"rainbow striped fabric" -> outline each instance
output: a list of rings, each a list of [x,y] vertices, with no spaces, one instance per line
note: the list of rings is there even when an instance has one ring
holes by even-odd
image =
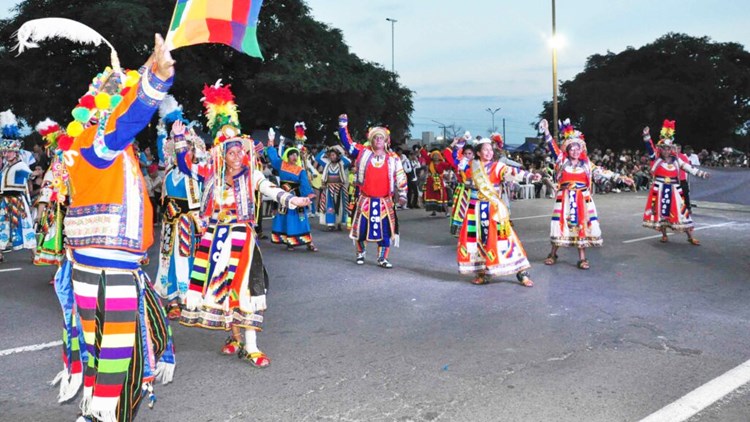
[[[186,46],[205,43],[218,43],[228,45],[245,54],[262,59],[256,33],[259,13],[264,0],[177,0],[175,9],[166,40],[167,45],[170,50]]]

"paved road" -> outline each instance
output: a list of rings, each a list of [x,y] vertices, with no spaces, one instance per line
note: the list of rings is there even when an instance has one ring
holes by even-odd
[[[605,238],[605,247],[590,251],[591,271],[577,270],[575,250],[561,250],[559,264],[549,268],[541,263],[549,251],[548,231],[552,200],[528,200],[513,203],[514,224],[530,257],[535,288],[520,287],[511,276],[483,286],[472,285],[456,272],[454,239],[449,236],[446,218],[429,218],[422,209],[401,212],[402,246],[392,252],[393,270],[378,269],[370,259],[364,267],[353,264],[353,246],[343,233],[314,232],[321,253],[289,252],[265,242],[262,247],[272,279],[266,325],[259,344],[272,358],[272,367],[261,371],[218,352],[225,334],[174,326],[179,365],[173,385],[159,386],[156,409],[141,408],[140,421],[637,421],[750,359],[750,279],[750,213],[700,207],[695,211],[701,247],[690,246],[683,235],[675,235],[667,245],[655,239],[633,240],[657,234],[639,226],[645,195],[634,193],[596,196]],[[50,286],[46,285],[52,270],[28,265],[26,254],[12,253],[0,269],[20,267],[22,271],[0,272],[1,350],[59,340],[59,309]],[[56,390],[46,384],[61,368],[57,347],[0,356],[0,421],[55,421],[75,419],[77,403],[56,404]],[[690,421],[750,421],[750,389],[746,385],[694,417]]]

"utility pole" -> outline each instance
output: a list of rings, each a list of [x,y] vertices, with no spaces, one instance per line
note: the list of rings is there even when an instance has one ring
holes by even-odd
[[[387,21],[391,22],[392,30],[392,72],[395,76],[395,24],[397,20],[390,18],[386,18]]]
[[[555,7],[555,0],[552,0],[552,35],[553,47],[552,54],[553,76],[553,120],[552,124],[554,131],[553,139],[557,140],[559,135],[558,120],[558,89],[557,66],[557,55],[558,41],[556,38],[556,30]]]
[[[502,119],[503,127],[503,132],[502,134],[503,138],[504,143],[506,139],[505,126],[505,118]]]
[[[443,139],[445,142],[447,134],[446,133],[446,129],[451,126],[449,126],[444,124],[444,123],[436,121],[437,120],[431,120],[439,125],[438,127],[442,129],[443,131]]]

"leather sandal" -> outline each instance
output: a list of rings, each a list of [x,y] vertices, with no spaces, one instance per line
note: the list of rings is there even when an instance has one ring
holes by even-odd
[[[487,281],[483,275],[479,275],[472,280],[471,283],[475,285],[481,285],[486,283]]]
[[[556,262],[558,258],[559,257],[555,254],[554,256],[551,252],[547,257],[544,262],[545,265],[554,265]]]
[[[524,276],[520,281],[521,285],[522,285],[525,287],[533,287],[534,285],[533,281],[527,276]]]
[[[668,236],[665,234],[663,234],[660,240],[661,243],[667,243],[668,241]]]
[[[307,245],[307,250],[311,252],[318,252],[318,248],[313,244],[311,243]]]
[[[173,303],[168,306],[167,317],[170,320],[176,320],[180,319],[181,314],[181,310],[179,305],[177,303]]]
[[[690,236],[692,237],[688,237],[687,241],[691,244],[697,246],[701,245],[700,244],[700,241],[694,237]]]
[[[243,360],[247,362],[254,367],[259,368],[267,368],[270,364],[270,360],[267,355],[263,352],[259,351],[250,353],[243,350],[238,351],[238,357]]]
[[[577,264],[577,268],[583,270],[588,270],[590,267],[589,263],[587,259],[581,259],[583,260],[579,260]]]
[[[225,344],[222,348],[221,353],[225,355],[232,355],[243,351],[244,346],[243,342],[239,341],[232,337],[228,337]]]

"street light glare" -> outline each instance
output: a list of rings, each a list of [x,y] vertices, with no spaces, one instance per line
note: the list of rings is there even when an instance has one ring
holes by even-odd
[[[548,43],[550,47],[551,48],[556,50],[566,46],[566,41],[564,37],[559,34],[557,34],[549,38]]]

